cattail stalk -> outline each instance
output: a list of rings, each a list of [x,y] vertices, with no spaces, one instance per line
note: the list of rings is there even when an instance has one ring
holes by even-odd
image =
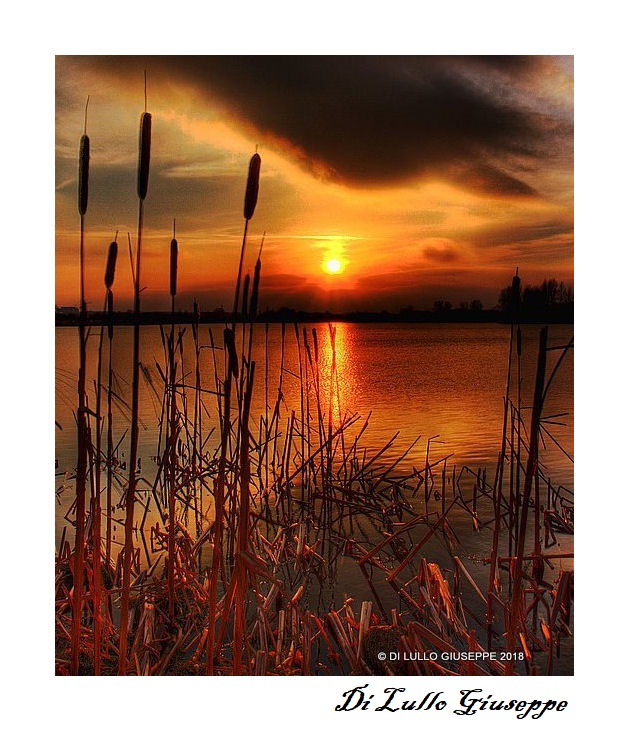
[[[507,428],[510,401],[515,324],[520,296],[520,279],[517,269],[512,281],[510,304],[511,310],[511,317],[507,374],[503,407],[502,441],[498,461],[493,489],[494,515],[494,522],[492,546],[491,554],[488,593],[487,623],[486,627],[488,648],[492,648],[493,598],[497,588],[496,579],[498,549],[500,526],[500,513],[503,491],[504,464],[506,457]]]
[[[217,604],[218,576],[223,560],[223,524],[225,513],[225,494],[227,459],[227,452],[231,430],[231,409],[232,377],[238,391],[238,362],[235,343],[235,334],[248,224],[254,213],[258,196],[261,157],[255,152],[250,161],[243,211],[245,220],[232,314],[232,328],[224,328],[225,368],[223,412],[221,426],[221,444],[217,477],[215,481],[215,513],[214,546],[210,577],[208,629],[206,647],[207,657],[206,674],[213,674],[214,657],[220,654],[222,639],[226,626],[226,616],[235,594],[225,598],[225,607],[215,647],[215,620]],[[247,393],[251,399],[249,384],[253,381],[248,382],[244,398],[244,410],[239,412],[241,417],[240,466],[243,471],[242,454],[243,445],[246,444],[247,458],[249,445],[248,424],[245,428],[247,439],[243,442],[243,427],[244,419],[248,420]],[[238,558],[238,567],[231,586],[231,592],[242,591],[246,580],[247,569]],[[235,668],[240,666],[240,657],[236,659],[243,649],[239,638],[234,653]],[[241,520],[243,497],[241,493]],[[252,376],[251,363],[248,377]],[[241,626],[238,635],[245,631]],[[239,532],[238,546],[242,538]],[[248,498],[245,508],[248,512]],[[233,530],[229,538],[233,538]],[[248,517],[246,521],[248,531]],[[243,478],[241,473],[241,486]]]
[[[113,397],[112,393],[113,383],[113,336],[114,332],[112,318],[113,320],[113,293],[110,289],[107,293],[108,343],[108,374],[107,397],[107,475],[106,498],[106,564],[109,568],[111,558],[112,530],[112,497],[113,475]]]
[[[112,290],[115,274],[115,268],[118,254],[117,235],[116,231],[116,237],[109,247],[105,276],[106,298],[106,310],[108,345],[108,374],[107,397],[107,456],[106,460],[107,470],[106,499],[106,527],[105,558],[106,564],[109,568],[111,558],[112,532],[112,509],[113,457],[113,422],[112,403],[113,367],[112,358],[114,329],[113,324],[113,294]]]
[[[194,400],[193,439],[193,463],[192,467],[195,475],[201,467],[203,461],[202,456],[203,443],[202,436],[202,402],[201,395],[202,391],[199,332],[200,309],[195,297],[194,304],[194,316],[192,326],[192,331],[195,355],[195,377]],[[202,528],[203,504],[203,482],[195,483],[194,499],[196,522],[197,537],[201,534]],[[201,568],[201,555],[199,551],[199,568]],[[198,493],[196,488],[198,483]]]
[[[507,633],[507,651],[513,653],[515,646],[515,636],[524,630],[522,581],[524,553],[529,505],[534,479],[538,469],[539,444],[540,428],[545,392],[544,388],[545,384],[548,326],[540,329],[538,357],[530,431],[530,442],[523,489],[521,515],[514,570],[512,606],[511,608],[512,622],[511,630]],[[507,664],[508,669],[512,667],[513,661]]]
[[[148,190],[151,138],[151,114],[145,111],[140,119],[139,154],[137,191],[139,202],[134,284],[134,327],[133,350],[132,406],[128,486],[125,501],[126,505],[122,592],[118,674],[126,675],[132,555],[133,551],[133,532],[134,510],[137,476],[137,462],[139,427],[139,417],[140,339],[139,329],[141,280],[141,252],[144,212],[144,201]]]
[[[94,460],[94,488],[91,507],[92,525],[93,608],[94,616],[94,674],[100,676],[101,650],[102,612],[102,582],[101,527],[101,439],[102,435],[101,422],[102,366],[102,355],[104,339],[104,328],[101,324],[100,329],[97,362],[95,417],[96,444]]]
[[[117,232],[116,237],[109,247],[105,274],[107,330],[108,338],[108,375],[107,398],[107,457],[106,461],[107,469],[106,502],[106,537],[105,556],[106,564],[109,568],[111,558],[112,530],[112,509],[113,455],[113,434],[112,391],[113,373],[112,356],[114,331],[113,326],[113,296],[112,287],[114,282],[116,261],[118,253]]]
[[[79,329],[79,368],[77,389],[78,393],[76,495],[75,548],[73,566],[73,599],[71,637],[71,655],[70,674],[79,675],[79,664],[82,608],[84,591],[85,531],[85,499],[88,453],[88,431],[85,386],[86,376],[86,330],[87,312],[85,296],[85,260],[84,252],[85,216],[88,204],[90,141],[86,133],[86,124],[80,141],[78,179],[78,210],[80,218],[80,306]]]
[[[106,460],[107,470],[106,505],[106,513],[107,519],[105,537],[105,564],[108,568],[111,560],[111,512],[112,508],[111,501],[111,496],[113,477],[112,461],[113,457],[113,430],[112,407],[112,384],[113,378],[112,355],[112,343],[114,335],[113,321],[114,301],[114,295],[112,289],[116,272],[116,261],[118,257],[118,231],[116,237],[111,243],[107,252],[107,264],[105,268],[105,287],[106,291],[105,302],[105,315],[107,322],[107,339],[109,347],[107,377],[107,456]],[[101,327],[101,344],[103,338]]]
[[[102,355],[104,339],[104,328],[101,324],[98,350],[95,415],[96,429],[96,445],[94,467],[94,492],[91,509],[92,521],[92,542],[94,631],[94,675],[100,675],[101,667],[102,600],[102,567],[101,540],[101,440],[102,436],[101,417],[102,389]],[[105,276],[106,295],[104,308],[106,313],[110,292],[114,281],[117,252],[117,244],[114,240],[109,246]]]
[[[240,498],[236,561],[236,590],[235,597],[233,671],[236,676],[242,672],[242,657],[246,632],[246,611],[247,567],[244,562],[244,556],[249,547],[250,499],[250,481],[251,477],[249,416],[252,398],[255,368],[255,362],[247,363],[248,372],[241,419],[240,468]]]
[[[220,654],[221,639],[219,634],[216,650],[215,646],[216,612],[217,608],[219,572],[222,568],[223,556],[223,529],[227,462],[227,453],[231,418],[230,414],[231,408],[232,376],[237,369],[237,362],[233,338],[235,333],[228,328],[224,328],[225,373],[223,408],[221,426],[221,443],[217,474],[214,485],[215,515],[212,563],[210,574],[208,628],[206,647],[206,675],[213,675],[214,657]]]
[[[168,346],[169,350],[169,407],[167,444],[168,464],[168,567],[167,575],[168,595],[168,608],[169,616],[173,621],[175,613],[175,545],[176,505],[175,496],[176,492],[175,475],[176,445],[176,412],[175,389],[174,323],[175,301],[177,286],[177,269],[178,247],[173,230],[173,236],[170,247],[170,284],[171,306],[171,328]]]

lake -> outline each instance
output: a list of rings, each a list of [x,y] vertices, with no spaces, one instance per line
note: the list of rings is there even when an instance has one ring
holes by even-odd
[[[493,466],[500,448],[509,341],[509,327],[496,324],[358,324],[336,323],[336,365],[342,410],[371,416],[364,442],[373,447],[383,446],[397,431],[401,432],[390,454],[397,457],[418,435],[422,437],[406,461],[422,465],[425,454],[426,439],[439,435],[431,444],[431,453],[442,456],[453,453],[456,464]],[[78,336],[74,328],[56,328],[56,420],[64,430],[57,430],[56,453],[60,469],[71,470],[75,467],[75,438],[73,412],[75,406]],[[265,411],[265,394],[273,405],[279,380],[281,325],[270,324],[266,348],[263,324],[255,327],[253,359],[257,362],[253,418]],[[565,426],[554,426],[552,434],[570,455],[573,448],[573,356],[569,352],[553,381],[544,413],[562,413],[561,421]],[[285,415],[299,408],[298,353],[294,328],[288,325],[285,336],[283,389]],[[120,396],[130,401],[132,327],[116,328],[113,351],[113,367],[119,378]],[[155,454],[157,435],[155,419],[161,409],[147,379],[141,381],[141,416],[146,428],[142,430],[140,452],[145,458]],[[539,327],[522,326],[522,405],[526,408],[531,406]],[[141,328],[142,362],[158,387],[160,379],[155,363],[165,363],[159,327]],[[572,464],[550,439],[540,459],[556,482],[572,488]],[[200,328],[202,387],[215,389],[214,372],[208,332],[211,328],[215,344],[222,344],[222,327],[215,325]],[[315,328],[321,353],[322,392],[327,396],[331,354],[330,335],[326,324],[307,325],[308,332]],[[88,343],[88,384],[95,380],[98,332],[94,329]],[[564,345],[572,336],[573,327],[560,325],[550,327],[549,346]],[[193,369],[191,327],[187,327],[184,339],[184,355]],[[125,416],[119,412],[118,437],[129,426]],[[218,413],[213,398],[206,399],[210,413]],[[223,360],[219,352],[219,374]],[[93,403],[94,388],[89,391]],[[107,346],[105,338],[105,367]]]
[[[380,463],[395,465],[394,473],[413,479],[425,469],[428,439],[431,464],[448,457],[447,465],[486,471],[491,484],[501,443],[510,334],[509,326],[494,324],[358,324],[339,323],[306,325],[311,361],[304,346],[303,327],[299,328],[300,345],[293,325],[255,325],[251,355],[256,364],[251,420],[254,439],[261,420],[268,420],[281,390],[278,419],[281,429],[287,429],[293,411],[299,416],[301,406],[300,367],[306,371],[312,409],[317,388],[323,417],[338,425],[345,414],[360,414],[360,418],[348,432],[348,439],[360,430],[368,417],[369,425],[359,439],[366,455],[373,456],[395,436],[390,448],[377,458]],[[557,486],[573,489],[573,350],[569,350],[555,374],[544,407],[546,433],[540,449],[541,472]],[[76,436],[74,422],[79,338],[74,328],[56,328],[56,486],[74,484],[68,479],[76,465]],[[150,485],[157,469],[162,380],[160,373],[165,371],[165,355],[159,326],[142,326],[141,330],[140,454],[143,476]],[[223,375],[222,325],[199,327],[199,379],[203,391],[201,415],[207,450],[215,449],[219,441],[217,379]],[[116,328],[112,346],[115,391],[114,442],[120,441],[118,456],[122,461],[128,453],[130,388],[133,328]],[[357,602],[374,598],[354,560],[341,556],[326,583],[318,588],[317,602],[329,606],[350,594]],[[528,431],[537,357],[539,326],[522,326],[522,356],[519,371],[514,360],[511,397],[516,398],[519,377],[523,425]],[[486,585],[489,571],[484,560],[490,549],[491,531],[472,531],[469,516],[453,514],[451,523],[461,542],[458,555],[466,559],[480,585]],[[182,334],[178,373],[190,384],[195,380],[194,345],[190,326],[174,326]],[[571,326],[550,326],[547,377],[574,332]],[[89,338],[87,374],[89,405],[93,410],[100,328],[93,328]],[[60,490],[56,524],[57,542],[66,523],[65,515],[73,501],[73,489]],[[451,559],[443,544],[431,539],[423,552],[427,559],[447,566]],[[399,600],[382,577],[374,576],[373,585],[386,606],[396,606]],[[556,671],[571,673],[571,647],[567,647]],[[572,552],[572,535],[562,535],[555,551]],[[103,379],[106,383],[108,342],[105,336],[103,354]],[[555,570],[573,568],[570,558],[557,561]],[[483,611],[473,592],[468,599],[473,611]],[[479,507],[479,518],[492,517],[487,507]]]

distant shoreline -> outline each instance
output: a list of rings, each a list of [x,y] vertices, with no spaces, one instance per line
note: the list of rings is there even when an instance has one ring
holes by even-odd
[[[441,324],[510,324],[513,320],[508,313],[496,310],[467,311],[458,309],[447,312],[419,311],[414,310],[397,313],[383,312],[379,313],[367,312],[334,313],[307,312],[284,309],[264,312],[255,319],[256,323],[315,323],[328,322],[404,324],[436,323]],[[137,319],[140,325],[191,324],[223,324],[233,321],[229,313],[213,311],[196,315],[192,312],[142,312]],[[574,314],[572,305],[542,312],[531,312],[520,315],[516,321],[521,324],[574,324]],[[136,316],[131,312],[114,312],[110,319],[103,312],[87,312],[87,325],[105,325],[124,326],[136,324]],[[79,326],[79,315],[74,313],[57,313],[55,313],[55,327]]]

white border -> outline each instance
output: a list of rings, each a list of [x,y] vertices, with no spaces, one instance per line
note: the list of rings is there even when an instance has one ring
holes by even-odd
[[[353,682],[383,686],[385,678],[299,679],[63,679],[52,676],[52,540],[50,527],[54,506],[49,486],[53,452],[54,387],[53,292],[54,252],[52,194],[54,187],[54,53],[151,53],[524,53],[575,54],[577,89],[577,195],[576,199],[577,397],[577,662],[575,678],[499,678],[477,684],[495,696],[550,695],[568,699],[568,711],[552,718],[553,727],[597,720],[605,724],[622,715],[621,667],[613,661],[626,650],[623,623],[624,556],[613,516],[626,517],[623,414],[626,409],[624,328],[618,326],[627,288],[625,283],[626,121],[622,20],[611,1],[580,11],[569,2],[449,2],[437,10],[422,3],[389,2],[370,9],[362,2],[320,2],[316,4],[238,2],[222,10],[208,4],[180,2],[170,7],[114,1],[102,6],[59,1],[49,8],[11,7],[4,27],[11,39],[3,49],[4,147],[10,162],[3,172],[5,222],[3,307],[5,314],[3,359],[4,489],[10,501],[3,511],[4,586],[2,607],[4,691],[17,725],[60,729],[76,723],[93,729],[174,724],[255,722],[261,726],[313,728],[360,718],[360,728],[383,724],[383,713],[335,714],[331,709]],[[412,678],[406,685],[423,690],[444,688],[452,698],[472,681],[450,682]],[[387,714],[399,726],[426,722],[424,716]],[[459,717],[439,718],[439,726],[464,723]],[[511,722],[477,715],[487,724]]]

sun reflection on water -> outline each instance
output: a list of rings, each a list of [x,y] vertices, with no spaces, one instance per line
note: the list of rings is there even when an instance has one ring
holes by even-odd
[[[355,357],[353,350],[354,345],[353,330],[354,326],[348,323],[336,322],[331,324],[319,334],[323,336],[319,341],[320,353],[320,373],[321,395],[328,410],[331,402],[333,426],[338,427],[347,414],[352,414],[355,410],[355,397],[358,384],[354,368]]]

